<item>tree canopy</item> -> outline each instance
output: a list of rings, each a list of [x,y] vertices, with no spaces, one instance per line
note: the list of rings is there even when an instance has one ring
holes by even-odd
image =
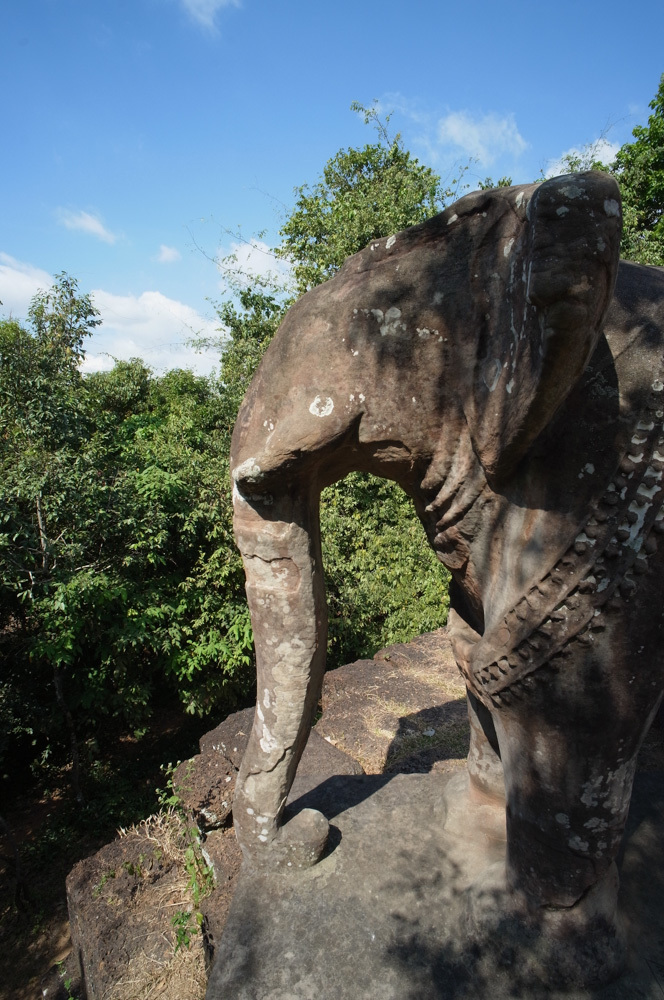
[[[320,179],[312,186],[306,184],[296,189],[296,202],[280,231],[282,242],[277,252],[292,263],[297,293],[302,294],[310,288],[331,277],[341,266],[347,257],[359,251],[372,241],[423,221],[443,209],[446,200],[455,192],[451,189],[443,190],[440,179],[431,168],[421,164],[405,149],[400,135],[390,136],[388,132],[389,114],[384,122],[378,117],[375,107],[366,108],[354,102],[352,109],[364,114],[365,123],[373,122],[379,134],[379,141],[360,148],[340,149],[325,165]]]
[[[623,230],[621,244],[621,255],[624,259],[644,264],[664,266],[664,74],[662,74],[657,92],[649,105],[653,112],[645,126],[635,126],[632,135],[634,141],[625,143],[618,151],[612,163],[607,164],[598,158],[598,143],[589,144],[583,150],[566,155],[562,161],[569,172],[600,170],[612,173],[620,184],[623,206]]]
[[[623,257],[643,263],[664,266],[664,74],[662,74],[657,92],[649,106],[653,110],[646,125],[636,127],[633,131],[634,141],[623,145],[618,152],[612,168],[620,184],[623,200],[624,227],[622,249]]]

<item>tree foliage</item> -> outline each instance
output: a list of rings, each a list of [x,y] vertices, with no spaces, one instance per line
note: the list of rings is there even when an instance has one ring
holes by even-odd
[[[592,170],[600,170],[612,173],[620,184],[623,207],[623,230],[621,244],[621,255],[624,259],[644,264],[664,266],[664,73],[656,94],[649,106],[653,112],[645,126],[636,126],[632,133],[634,141],[625,143],[619,150],[612,164],[605,164],[598,156],[600,141],[590,144],[580,151],[566,154],[562,162],[570,173]]]
[[[366,123],[372,121],[378,128],[379,141],[362,147],[339,150],[326,164],[321,178],[312,186],[306,184],[296,189],[296,204],[281,229],[282,243],[277,253],[292,262],[297,293],[301,294],[332,276],[348,256],[359,251],[372,241],[423,221],[440,211],[452,191],[443,191],[439,178],[430,168],[419,163],[404,147],[400,135],[390,138],[385,124],[380,121],[374,108],[366,109],[355,103],[352,109],[364,113]]]
[[[625,258],[643,263],[664,266],[664,74],[662,74],[657,92],[649,106],[653,112],[644,126],[638,126],[632,131],[634,141],[623,145],[617,155],[612,169],[620,183],[622,193],[624,221],[622,253]]]
[[[244,594],[242,566],[232,538],[228,454],[233,407],[219,381],[175,370],[157,379],[141,361],[117,362],[113,370],[83,377],[79,365],[83,338],[98,320],[86,297],[77,295],[74,281],[61,275],[53,290],[34,299],[29,330],[10,320],[0,324],[0,391],[2,479],[0,483],[0,637],[4,662],[0,691],[0,724],[16,736],[32,733],[40,747],[59,737],[89,732],[101,719],[116,716],[137,727],[168,692],[193,713],[229,707],[250,688],[251,632]]]

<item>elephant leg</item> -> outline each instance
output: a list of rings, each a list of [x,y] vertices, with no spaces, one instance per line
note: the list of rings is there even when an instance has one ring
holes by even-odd
[[[253,727],[237,780],[233,810],[236,833],[244,855],[255,864],[273,867],[299,868],[314,864],[323,853],[328,833],[328,821],[316,810],[304,809],[282,825],[283,812],[296,769],[307,740],[320,697],[325,663],[326,615],[318,530],[317,505],[306,495],[301,499],[288,498],[267,504],[249,503],[240,496],[235,499],[235,530],[245,567],[248,598],[254,634],[257,665],[257,699]]]
[[[445,832],[452,837],[458,837],[465,844],[472,840],[479,855],[479,864],[484,853],[486,864],[495,845],[503,847],[506,835],[505,826],[505,788],[503,770],[493,720],[489,711],[469,690],[466,697],[470,729],[470,744],[466,770],[452,777],[447,783],[444,794]]]
[[[513,914],[522,928],[520,934],[543,969],[549,968],[557,981],[578,984],[609,980],[619,974],[624,964],[624,943],[617,910],[619,880],[616,862],[627,818],[638,749],[659,705],[661,684],[654,684],[652,671],[635,669],[634,659],[617,629],[614,635],[605,633],[586,644],[573,643],[556,671],[548,666],[530,677],[518,697],[506,698],[494,717],[505,779],[507,831],[506,863],[496,867],[475,888],[472,922],[486,933],[500,921],[495,901],[499,899],[503,914]]]
[[[604,879],[613,882],[613,868],[621,843],[630,803],[638,751],[657,710],[661,694],[661,683],[655,685],[649,671],[638,672],[632,656],[613,655],[605,641],[599,650],[576,645],[559,671],[543,670],[541,676],[535,675],[522,699],[496,713],[496,727],[504,767],[507,805],[508,881],[513,888],[524,892],[537,907],[571,908]]]
[[[493,717],[486,707],[468,690],[467,697],[468,713],[470,728],[470,743],[468,759],[468,771],[471,784],[478,794],[482,794],[498,801],[503,810],[505,806],[505,791],[504,772]]]

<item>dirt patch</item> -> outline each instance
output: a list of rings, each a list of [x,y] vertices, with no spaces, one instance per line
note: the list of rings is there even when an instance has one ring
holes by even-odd
[[[360,762],[366,773],[401,772],[422,772],[432,770],[452,770],[463,764],[468,752],[468,728],[464,685],[455,662],[445,628],[422,636],[410,643],[392,646],[378,652],[372,660],[360,660],[326,674],[322,702],[322,716],[314,730]]]
[[[210,888],[202,883],[192,893],[192,878],[206,878],[207,873],[196,867],[191,832],[182,817],[171,810],[149,818],[74,867],[66,882],[74,952],[78,957],[89,1000],[124,1000],[146,996],[181,997],[171,979],[180,982],[183,969],[193,978],[186,995],[196,1000],[204,995],[205,963],[197,904],[199,895]],[[196,992],[195,983],[203,984],[203,991]],[[186,959],[179,955],[181,951],[191,952]]]

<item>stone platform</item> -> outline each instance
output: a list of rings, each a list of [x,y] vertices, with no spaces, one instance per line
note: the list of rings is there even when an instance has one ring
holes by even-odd
[[[621,906],[630,948],[629,966],[621,978],[607,987],[567,991],[550,991],[523,982],[511,951],[501,951],[499,932],[490,953],[464,946],[468,886],[473,877],[472,854],[464,853],[463,836],[453,841],[443,830],[443,792],[450,775],[437,773],[330,777],[312,789],[313,778],[298,778],[291,797],[294,810],[308,806],[320,809],[332,823],[329,850],[319,865],[296,875],[262,875],[243,867],[208,987],[207,1000],[469,1000],[501,1000],[508,997],[582,1000],[664,1000],[664,772],[652,771],[637,776],[621,865]]]

